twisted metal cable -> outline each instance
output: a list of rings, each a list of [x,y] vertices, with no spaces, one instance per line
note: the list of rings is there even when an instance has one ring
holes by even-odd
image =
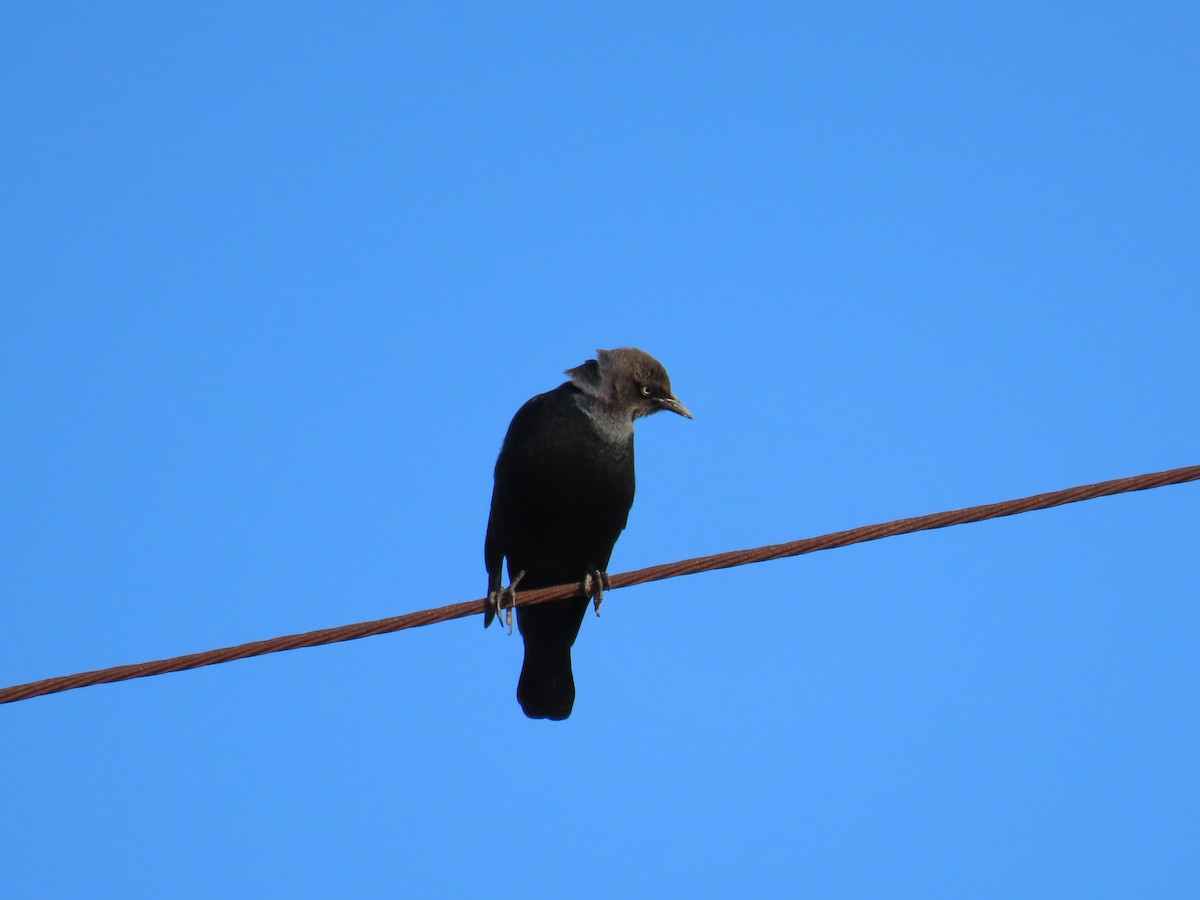
[[[1200,480],[1200,466],[1191,466],[1069,488],[1018,499],[875,524],[791,542],[711,555],[645,568],[610,577],[612,590],[669,578],[800,555],[905,534],[1009,516],[1117,494]],[[0,689],[0,705],[78,688],[175,672],[282,651],[347,641],[422,626],[486,612],[485,598],[382,619],[273,638],[155,661],[121,666],[51,678]],[[515,606],[527,606],[582,594],[579,583],[521,592],[516,597]]]

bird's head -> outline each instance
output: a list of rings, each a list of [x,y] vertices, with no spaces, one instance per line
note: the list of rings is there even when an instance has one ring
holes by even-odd
[[[668,410],[691,419],[692,415],[672,392],[668,373],[659,361],[638,348],[618,348],[611,350],[597,350],[597,358],[565,372],[577,387],[623,414],[628,414],[631,420],[663,410]]]

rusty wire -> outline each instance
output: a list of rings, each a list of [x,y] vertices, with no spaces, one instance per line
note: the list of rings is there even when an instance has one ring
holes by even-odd
[[[805,554],[905,534],[1013,515],[1116,494],[1200,480],[1200,466],[1192,466],[1069,488],[1018,499],[870,525],[791,542],[717,554],[650,567],[611,576],[611,588],[616,589],[668,578]],[[398,616],[279,637],[150,662],[125,665],[42,680],[0,689],[0,705],[83,687],[175,672],[288,650],[358,639],[483,613],[487,602],[482,598]],[[580,595],[582,586],[575,584],[520,592],[514,605],[524,606]]]

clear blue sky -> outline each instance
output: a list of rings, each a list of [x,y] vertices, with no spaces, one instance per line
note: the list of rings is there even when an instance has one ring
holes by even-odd
[[[638,497],[611,571],[1200,462],[1200,16],[1194,3],[818,4],[8,4],[0,12],[0,370],[3,376],[0,686],[479,598],[491,467],[512,412],[603,346],[638,345],[663,360],[696,421],[661,416],[638,424]],[[0,707],[0,894],[6,897],[425,896],[1197,897],[1200,893],[1199,488],[1193,484],[616,592],[576,644],[577,707],[565,724],[526,721],[514,700],[521,642],[471,620]]]

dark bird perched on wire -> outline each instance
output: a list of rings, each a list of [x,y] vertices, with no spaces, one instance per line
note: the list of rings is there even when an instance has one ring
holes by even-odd
[[[517,609],[517,623],[524,640],[525,654],[516,697],[528,717],[561,720],[571,715],[575,694],[570,652],[591,599],[598,615],[608,579],[606,570],[615,542],[626,524],[635,493],[633,420],[665,409],[692,419],[691,414],[672,392],[667,371],[657,360],[637,348],[598,350],[596,358],[566,372],[571,380],[526,402],[512,420],[495,466],[495,481],[485,545],[489,608],[485,616],[485,628],[501,608],[509,605],[509,629],[514,588],[538,588],[582,581],[581,596]],[[510,587],[502,589],[502,563],[507,558]]]

